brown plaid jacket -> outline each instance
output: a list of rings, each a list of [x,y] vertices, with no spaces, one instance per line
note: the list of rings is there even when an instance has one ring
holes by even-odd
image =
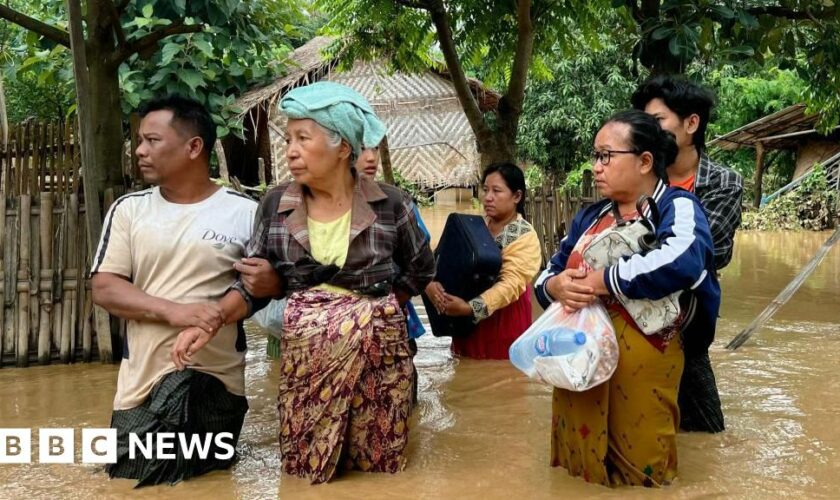
[[[257,211],[253,234],[246,251],[247,255],[267,259],[284,279],[286,292],[303,289],[326,283],[367,295],[383,295],[397,287],[412,296],[418,295],[433,278],[435,269],[434,258],[426,238],[416,221],[413,201],[405,192],[393,186],[376,183],[360,176],[355,185],[351,219],[350,240],[346,262],[342,268],[321,265],[312,258],[307,221],[307,209],[304,200],[304,188],[295,182],[285,183],[270,190],[263,198]],[[234,287],[245,295],[243,285],[238,281]],[[263,305],[263,301],[256,301],[256,310]]]

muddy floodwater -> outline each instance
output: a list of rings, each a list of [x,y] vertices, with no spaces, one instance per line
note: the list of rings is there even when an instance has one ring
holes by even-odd
[[[637,489],[610,490],[584,482],[548,465],[551,389],[526,379],[507,362],[459,360],[450,355],[448,339],[423,336],[416,362],[420,377],[420,402],[413,419],[406,471],[395,475],[349,473],[329,484],[312,487],[302,480],[281,476],[277,440],[276,392],[279,372],[276,364],[265,360],[265,333],[250,328],[247,364],[247,394],[250,407],[240,441],[242,458],[231,471],[217,472],[174,486],[158,486],[135,491],[130,480],[111,480],[94,465],[0,465],[0,498],[163,498],[176,495],[209,498],[355,499],[360,498],[629,498],[819,498],[840,496],[840,367],[840,247],[836,247],[788,304],[743,347],[733,353],[722,348],[776,296],[828,237],[828,233],[742,233],[737,236],[733,261],[721,276],[724,298],[713,354],[728,430],[720,435],[684,434],[679,435],[679,478],[673,486],[657,491]],[[0,369],[0,427],[77,428],[77,443],[82,428],[108,426],[118,366],[80,365]],[[424,218],[437,238],[449,209],[424,210]]]

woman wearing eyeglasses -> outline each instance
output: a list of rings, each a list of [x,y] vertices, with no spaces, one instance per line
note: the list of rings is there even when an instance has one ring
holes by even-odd
[[[608,308],[616,333],[620,351],[617,369],[609,381],[582,393],[555,389],[553,399],[552,466],[560,466],[590,482],[609,486],[630,485],[657,486],[668,484],[677,474],[676,436],[679,423],[677,396],[684,361],[679,329],[687,336],[702,327],[714,331],[721,296],[715,272],[713,246],[709,226],[699,201],[690,193],[667,186],[666,166],[672,163],[678,151],[672,135],[662,130],[655,118],[638,111],[626,111],[609,118],[596,135],[593,154],[593,175],[604,200],[578,212],[551,263],[537,281],[536,296],[544,307],[557,300],[572,312],[600,298]],[[618,263],[603,269],[590,268],[581,256],[595,236],[616,226],[615,207],[623,220],[638,218],[636,203],[643,194],[651,197],[658,206],[661,220],[655,222],[655,235],[660,248],[621,259]],[[644,334],[616,298],[658,299],[680,291],[681,316],[673,325],[648,336]]]

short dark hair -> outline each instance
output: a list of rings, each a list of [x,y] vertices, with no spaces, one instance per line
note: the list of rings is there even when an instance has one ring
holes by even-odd
[[[661,128],[657,119],[650,115],[638,110],[630,110],[617,113],[608,119],[604,124],[615,123],[627,124],[630,128],[629,140],[631,149],[638,154],[649,151],[653,157],[653,166],[654,172],[658,178],[666,182],[668,182],[667,167],[674,162],[678,153],[678,147],[673,134]]]
[[[693,114],[697,114],[700,119],[697,131],[693,134],[692,141],[699,153],[705,149],[705,135],[707,127],[715,101],[713,93],[705,87],[678,76],[664,74],[652,77],[638,87],[631,98],[632,106],[638,110],[644,110],[648,103],[657,98],[662,99],[666,106],[682,119],[686,119]]]
[[[527,192],[525,178],[522,169],[510,162],[501,162],[488,165],[484,170],[480,181],[483,185],[490,174],[497,173],[501,176],[510,190],[515,194],[517,190],[521,192],[521,198],[516,207],[516,211],[524,217],[525,215],[525,200]]]
[[[208,110],[202,103],[190,98],[175,94],[172,94],[150,100],[142,104],[137,112],[142,119],[151,112],[163,110],[170,110],[173,114],[173,125],[177,130],[179,126],[198,136],[203,140],[205,153],[209,157],[216,140],[216,127]]]

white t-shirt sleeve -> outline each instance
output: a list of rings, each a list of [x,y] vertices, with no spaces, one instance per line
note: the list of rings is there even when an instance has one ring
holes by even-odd
[[[130,210],[131,200],[119,200],[111,206],[106,216],[100,239],[91,268],[91,275],[101,272],[117,274],[130,279],[133,275],[131,248],[131,221]]]

